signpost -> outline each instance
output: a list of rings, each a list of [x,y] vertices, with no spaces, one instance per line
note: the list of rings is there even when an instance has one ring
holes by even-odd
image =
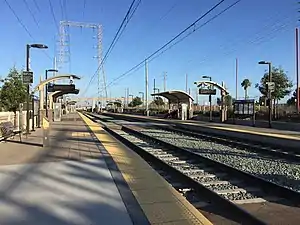
[[[22,74],[22,79],[24,84],[32,84],[33,82],[33,72],[31,71],[23,71]]]

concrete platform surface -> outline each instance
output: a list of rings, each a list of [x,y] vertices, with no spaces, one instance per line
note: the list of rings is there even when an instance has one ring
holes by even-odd
[[[90,159],[79,161],[66,161],[39,163],[0,166],[0,224],[4,225],[9,224],[52,224],[60,225],[63,224],[80,224],[84,225],[93,224],[116,225],[129,225],[133,224],[128,213],[104,159]]]

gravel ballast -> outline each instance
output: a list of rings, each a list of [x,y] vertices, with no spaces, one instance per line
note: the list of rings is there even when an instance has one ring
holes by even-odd
[[[231,166],[238,169],[252,174],[273,182],[297,191],[300,191],[300,163],[292,162],[276,157],[268,156],[252,152],[250,150],[240,149],[209,141],[169,131],[156,129],[142,129],[140,132],[174,145],[197,153],[203,156]]]

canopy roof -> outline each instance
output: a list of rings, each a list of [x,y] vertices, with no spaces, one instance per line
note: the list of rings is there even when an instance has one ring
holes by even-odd
[[[170,91],[161,92],[157,93],[151,94],[151,96],[160,96],[164,97],[168,99],[170,103],[176,103],[180,102],[182,103],[186,102],[186,103],[190,102],[190,100],[194,101],[193,97],[187,93],[183,91],[177,90],[172,90]]]

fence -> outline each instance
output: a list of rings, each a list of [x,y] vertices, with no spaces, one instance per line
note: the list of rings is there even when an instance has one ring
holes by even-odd
[[[18,112],[16,113],[16,117],[13,112],[0,112],[0,123],[3,122],[12,122],[15,126],[16,130],[23,130],[23,132],[26,128],[26,118],[27,112],[25,111],[24,110],[20,116],[20,113]],[[34,122],[36,128],[38,124],[38,117],[36,112],[34,116]],[[32,111],[30,111],[30,118],[29,123],[30,131],[32,128]]]

